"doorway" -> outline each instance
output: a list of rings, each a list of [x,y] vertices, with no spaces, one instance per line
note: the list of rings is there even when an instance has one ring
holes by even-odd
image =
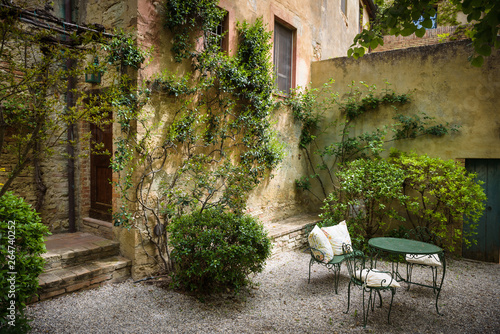
[[[467,258],[482,261],[499,263],[500,243],[500,159],[466,159],[465,166],[468,171],[476,173],[478,179],[484,182],[483,187],[488,200],[485,204],[485,211],[478,223],[477,234],[477,244],[467,248],[463,247],[462,255]]]
[[[113,141],[112,132],[112,124],[110,121],[109,124],[101,125],[91,124],[91,146],[92,148],[90,158],[90,182],[91,180],[90,195],[91,196],[89,217],[109,222],[112,222],[112,171],[110,165],[111,159],[111,155],[113,151],[112,145]]]

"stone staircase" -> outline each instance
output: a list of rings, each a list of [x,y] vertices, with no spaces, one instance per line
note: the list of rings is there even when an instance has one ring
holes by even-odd
[[[40,288],[38,297],[33,298],[32,302],[48,299],[83,289],[97,287],[107,283],[114,283],[122,281],[130,277],[131,261],[119,255],[119,243],[86,232],[77,232],[75,233],[57,234],[49,236],[46,241],[47,253],[42,255],[46,261],[45,272],[39,276],[39,282]]]
[[[39,277],[39,296],[32,299],[31,303],[48,299],[84,289],[102,286],[107,283],[114,283],[123,281],[130,277],[131,269],[131,261],[119,255],[119,243],[111,240],[111,224],[90,218],[85,218],[83,224],[81,232],[60,234],[55,234],[47,237],[46,242],[47,253],[41,256],[46,260],[45,271]],[[273,244],[272,255],[307,247],[307,236],[306,231],[308,226],[316,224],[319,220],[318,216],[314,214],[302,214],[272,223],[266,223],[264,227],[268,232]]]

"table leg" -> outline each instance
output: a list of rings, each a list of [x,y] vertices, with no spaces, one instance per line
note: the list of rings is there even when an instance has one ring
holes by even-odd
[[[441,291],[445,276],[446,272],[446,261],[444,252],[441,253],[439,253],[439,257],[442,263],[443,271],[443,272],[439,288],[437,289],[436,302],[436,310],[438,314],[438,315],[442,316],[445,315],[439,312],[438,303],[439,296]]]

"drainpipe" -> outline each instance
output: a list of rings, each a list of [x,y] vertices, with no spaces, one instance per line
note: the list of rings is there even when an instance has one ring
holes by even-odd
[[[69,123],[67,131],[67,146],[68,162],[67,166],[68,180],[68,210],[69,230],[70,234],[76,232],[75,205],[75,167],[74,163],[75,159],[75,152],[72,143],[75,137],[74,128],[74,123]],[[67,101],[66,101],[68,110],[75,106],[75,101],[74,94],[72,90],[76,88],[75,82],[75,78],[69,75],[68,79],[67,90],[68,88],[67,97]],[[71,20],[73,5],[72,0],[65,0],[64,17],[65,22],[71,22]],[[67,59],[66,62],[67,69],[72,69],[75,65],[75,59]]]

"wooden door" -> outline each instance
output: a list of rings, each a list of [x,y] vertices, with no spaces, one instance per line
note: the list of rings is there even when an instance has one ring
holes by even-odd
[[[112,222],[112,186],[111,182],[112,176],[112,171],[110,167],[111,155],[113,151],[112,146],[112,124],[98,126],[91,123],[92,142],[91,163],[91,200],[90,217]],[[96,144],[103,144],[102,148],[96,148]],[[103,154],[107,152],[110,154]]]
[[[500,159],[466,159],[466,169],[477,174],[478,179],[484,182],[483,186],[487,199],[485,211],[479,222],[477,240],[477,244],[467,249],[464,246],[462,253],[464,257],[477,260],[491,262],[499,263],[500,243]]]

